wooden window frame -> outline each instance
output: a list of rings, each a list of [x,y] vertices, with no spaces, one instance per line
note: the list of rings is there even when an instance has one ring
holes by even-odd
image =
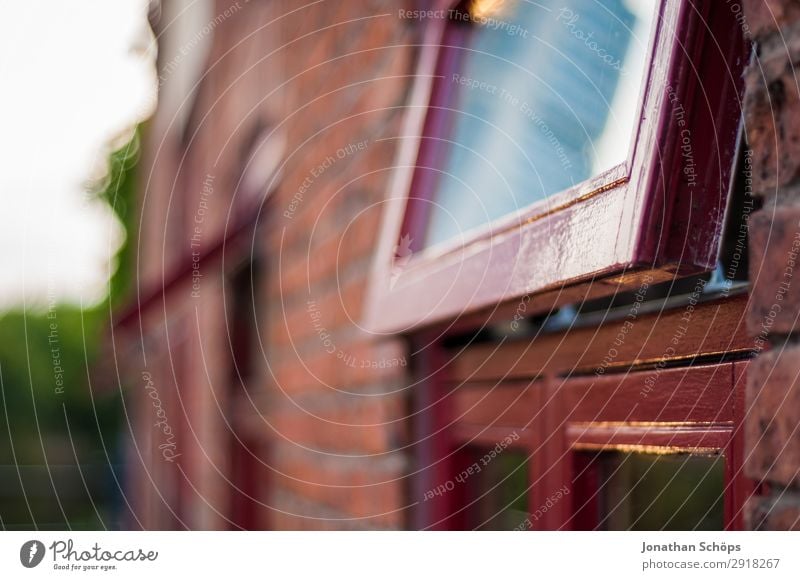
[[[678,327],[687,309],[681,307],[640,317],[616,350],[615,364],[599,372],[609,348],[627,321],[618,319],[596,327],[570,328],[562,332],[536,335],[535,339],[444,348],[440,343],[426,349],[420,363],[427,376],[416,393],[415,434],[418,470],[415,490],[437,489],[463,471],[469,447],[491,448],[510,435],[517,434],[513,447],[527,452],[529,485],[527,499],[531,516],[525,529],[542,530],[593,529],[591,507],[597,482],[592,482],[591,464],[580,464],[587,452],[632,451],[663,453],[715,453],[725,457],[724,527],[730,530],[743,529],[743,504],[754,491],[755,483],[745,477],[743,431],[745,374],[754,345],[745,325],[746,293],[700,304],[693,310],[691,326],[675,346],[671,329]],[[453,486],[453,492],[430,498],[416,511],[413,526],[419,529],[462,529],[468,519],[463,487]],[[537,515],[536,509],[546,505],[556,490],[567,488],[568,493]],[[646,396],[641,395],[649,377],[655,380]],[[431,336],[419,335],[419,344],[430,344]]]
[[[735,15],[725,7],[679,0],[662,0],[655,14],[649,56],[631,148],[625,162],[574,187],[468,233],[465,243],[430,248],[399,259],[396,251],[404,234],[420,240],[428,218],[426,198],[431,191],[414,167],[434,166],[442,151],[443,120],[453,87],[447,80],[458,68],[464,33],[455,32],[456,43],[442,42],[457,24],[442,18],[427,20],[416,75],[399,144],[368,296],[364,325],[373,332],[401,334],[475,313],[491,316],[508,314],[506,306],[517,298],[533,296],[527,305],[531,312],[635,287],[644,275],[666,280],[715,268],[741,121],[742,74],[749,48],[735,20]],[[693,186],[681,177],[681,140],[687,129],[691,135],[693,158],[699,173]],[[684,107],[686,126],[679,126],[674,115],[678,106]],[[452,0],[439,0],[435,8],[445,10],[454,6]]]
[[[561,477],[564,485],[579,487],[583,484],[583,493],[573,493],[567,502],[551,516],[551,524],[578,529],[594,529],[598,523],[595,498],[598,492],[597,461],[587,452],[624,451],[652,453],[695,453],[721,455],[725,458],[724,499],[724,526],[726,530],[742,529],[742,507],[747,485],[742,470],[741,427],[743,415],[743,391],[746,360],[721,364],[669,369],[658,373],[652,370],[594,379],[573,380],[566,383],[560,397],[560,408],[570,410],[563,414],[562,453],[554,471],[551,485],[561,483],[556,479]],[[640,398],[641,387],[647,380],[656,380],[658,389],[645,399]],[[598,397],[605,398],[601,406],[595,404]]]

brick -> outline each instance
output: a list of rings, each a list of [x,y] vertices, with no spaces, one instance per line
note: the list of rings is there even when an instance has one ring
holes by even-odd
[[[800,227],[800,206],[769,206],[751,215],[750,224],[750,274],[752,289],[748,312],[748,329],[754,336],[763,338],[768,334],[789,334],[795,331],[798,325],[798,312],[800,308]]]
[[[325,397],[317,396],[314,406],[306,401],[284,401],[273,406],[270,412],[270,425],[283,439],[308,448],[323,451],[362,454],[384,454],[390,452],[399,441],[400,423],[405,417],[402,394],[355,397],[345,392],[347,386],[340,383],[328,389]],[[320,406],[324,400],[326,407]]]
[[[398,529],[401,525],[383,525],[374,518],[356,518],[319,503],[306,500],[303,496],[296,494],[277,486],[272,495],[270,503],[282,512],[279,518],[275,520],[276,529],[297,530],[359,530]]]
[[[357,518],[364,518],[375,524],[397,526],[400,521],[399,514],[403,505],[402,500],[403,479],[396,463],[377,460],[371,458],[347,460],[304,451],[296,448],[280,449],[275,458],[275,468],[279,475],[275,477],[274,483],[296,495]]]
[[[379,13],[396,13],[397,4],[341,2],[288,14],[297,7],[285,2],[243,4],[242,13],[216,28],[208,61],[188,122],[189,146],[178,131],[154,131],[143,154],[155,170],[143,225],[143,265],[157,280],[164,260],[174,260],[186,241],[181,233],[194,217],[199,189],[207,172],[214,173],[214,196],[202,236],[210,242],[224,225],[253,130],[281,122],[288,158],[260,227],[259,252],[265,257],[263,287],[259,290],[259,337],[268,369],[251,380],[252,395],[263,402],[268,426],[258,417],[249,432],[259,446],[270,449],[269,465],[277,470],[258,493],[269,498],[271,526],[278,529],[394,529],[404,526],[404,467],[386,464],[385,458],[404,455],[396,451],[408,440],[407,395],[400,387],[407,383],[408,365],[381,366],[380,361],[407,356],[402,341],[371,336],[358,329],[369,281],[369,274],[398,140],[390,139],[400,131],[407,92],[416,57],[419,28],[404,25],[393,15],[340,24]],[[203,326],[201,340],[187,345],[186,358],[207,362],[196,373],[199,378],[209,373],[222,409],[228,409],[225,397],[231,355],[224,325],[221,267],[210,263],[204,266],[203,310],[218,323]],[[203,442],[224,441],[227,430],[218,406],[210,403],[211,391],[199,381],[186,381],[187,418]],[[315,177],[288,219],[284,214],[304,181],[327,156],[337,157],[334,164]],[[329,353],[307,309],[311,298],[321,314],[320,325],[330,334],[336,351]],[[198,516],[191,524],[200,528],[212,521],[212,509],[197,502]],[[213,483],[206,492],[214,496],[214,506],[225,512],[225,488]],[[300,446],[323,452],[272,456],[272,451]],[[338,158],[337,149],[366,140],[369,146]],[[164,337],[155,338],[153,355],[165,352]],[[165,322],[161,310],[148,328]],[[197,457],[199,449],[186,444],[186,453]],[[285,82],[281,90],[265,100],[266,94]],[[191,471],[192,482],[199,482],[202,476]],[[349,455],[366,455],[360,464]],[[180,314],[172,305],[168,318]],[[165,493],[178,496],[179,490],[165,489]],[[229,250],[234,262],[240,250]],[[172,213],[165,214],[171,195]],[[216,462],[227,476],[224,461]]]
[[[761,39],[787,25],[800,20],[800,3],[796,0],[743,0],[743,12],[745,16],[746,31],[754,38]],[[731,9],[739,11],[732,6],[739,3],[731,3]]]
[[[753,168],[752,183],[755,194],[771,199],[776,196],[776,188],[790,183],[800,176],[800,123],[796,122],[800,114],[800,93],[796,77],[796,70],[800,60],[800,36],[787,39],[788,45],[781,42],[769,47],[747,68],[745,83],[745,123],[748,144],[753,151]]]
[[[793,345],[783,349],[763,353],[750,364],[747,372],[745,432],[745,471],[748,477],[758,480],[766,480],[784,485],[800,485],[800,430],[797,419],[797,411],[800,407],[800,347]]]
[[[750,498],[745,505],[745,527],[750,530],[769,531],[800,531],[800,497],[796,493],[788,492],[778,498],[764,497],[755,496]]]

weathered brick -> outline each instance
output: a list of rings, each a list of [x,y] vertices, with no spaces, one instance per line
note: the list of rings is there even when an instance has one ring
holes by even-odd
[[[787,492],[778,498],[753,496],[745,504],[745,526],[752,530],[779,531],[800,531],[800,496],[792,492]]]
[[[753,214],[750,220],[750,275],[752,290],[748,313],[748,329],[761,342],[768,334],[789,334],[797,329],[800,306],[800,206],[769,206]]]
[[[746,445],[745,456],[745,469],[748,476],[756,480],[766,480],[785,485],[800,485],[800,427],[797,420],[797,411],[800,407],[800,347],[792,345],[762,354],[750,364],[747,372],[745,432]]]
[[[800,176],[800,125],[796,121],[800,114],[800,90],[797,83],[796,72],[800,50],[800,39],[790,39],[788,49],[786,44],[777,44],[761,55],[749,66],[746,73],[745,122],[748,143],[753,152],[753,191],[769,200],[776,198],[776,187],[788,184]]]
[[[742,4],[745,19],[746,31],[756,39],[760,39],[775,32],[781,28],[800,19],[800,3],[796,0],[744,0]],[[729,8],[738,12],[740,8],[738,2],[729,3]]]
[[[161,119],[143,155],[156,169],[143,222],[143,267],[156,282],[165,262],[179,259],[195,216],[200,189],[207,172],[214,174],[214,193],[203,228],[203,243],[215,241],[226,226],[254,133],[280,125],[285,140],[285,163],[263,214],[259,236],[251,247],[263,257],[264,272],[255,291],[258,323],[259,372],[249,379],[248,395],[265,403],[263,413],[248,415],[250,434],[263,449],[277,450],[265,458],[275,472],[258,484],[258,497],[269,496],[271,526],[280,529],[350,529],[401,528],[404,524],[404,462],[388,467],[374,456],[396,456],[407,439],[407,362],[402,341],[371,336],[358,329],[396,150],[398,134],[417,56],[420,27],[397,21],[397,2],[337,2],[301,9],[287,0],[242,3],[241,12],[216,26],[200,84],[195,92],[184,136],[175,126],[165,129],[174,119]],[[203,264],[203,333],[184,348],[180,361],[200,362],[182,386],[191,431],[204,446],[186,444],[186,456],[200,457],[205,448],[214,451],[221,474],[227,475],[227,419],[238,433],[239,417],[227,416],[231,355],[224,309],[231,306],[231,296],[223,286],[227,275],[220,262]],[[211,464],[186,469],[193,484],[214,500],[213,509],[193,498],[184,504],[199,512],[193,527],[223,527],[230,489],[216,479],[201,483]],[[172,302],[147,324],[150,329],[180,314],[180,306],[192,306],[184,299]],[[251,246],[229,250],[231,262],[246,260]],[[154,340],[153,356],[166,352],[164,338]],[[321,451],[290,455],[284,450],[300,446]],[[368,145],[338,156],[338,149],[362,142]],[[164,494],[183,498],[184,492],[164,484]],[[313,319],[307,301],[313,300],[320,317]],[[366,455],[365,461],[355,464],[345,455]],[[194,318],[187,318],[185,328],[195,329]]]
[[[356,518],[360,518],[385,527],[398,527],[401,521],[403,481],[401,475],[402,464],[396,461],[371,458],[343,458],[305,451],[299,448],[281,445],[274,457],[274,466],[278,474],[273,482],[295,495],[320,504]]]

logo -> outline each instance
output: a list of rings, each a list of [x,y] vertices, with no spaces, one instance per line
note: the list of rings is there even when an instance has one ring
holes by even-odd
[[[43,543],[37,540],[30,540],[23,544],[20,550],[20,560],[23,566],[27,568],[32,568],[41,563],[45,555],[45,547]]]

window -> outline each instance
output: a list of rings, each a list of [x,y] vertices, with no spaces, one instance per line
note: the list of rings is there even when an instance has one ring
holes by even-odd
[[[749,50],[730,11],[714,3],[699,5],[682,0],[596,3],[592,1],[484,3],[476,0],[460,7],[443,2],[448,17],[427,20],[416,78],[388,198],[365,324],[377,332],[407,332],[436,323],[450,324],[464,315],[509,316],[505,307],[526,296],[527,312],[545,312],[563,304],[634,288],[646,276],[661,280],[715,269],[740,123],[741,75]],[[480,13],[484,4],[509,6],[506,12]]]
[[[225,304],[228,317],[227,326],[231,359],[231,380],[236,392],[239,387],[247,389],[253,377],[257,375],[255,366],[261,354],[258,330],[257,294],[261,286],[260,273],[261,265],[257,259],[250,259],[233,272],[228,281],[229,297]]]
[[[550,1],[533,3],[517,2],[497,15],[504,20],[470,27],[466,32],[456,25],[445,31],[443,45],[459,47],[458,62],[450,76],[439,82],[452,84],[450,103],[443,104],[444,134],[430,139],[446,139],[440,159],[432,168],[429,216],[423,243],[425,247],[463,235],[471,229],[562,192],[623,163],[627,158],[644,75],[645,56],[649,45],[654,3],[613,1],[600,4],[592,0]]]
[[[268,521],[268,509],[262,500],[264,487],[270,480],[270,472],[265,461],[267,449],[259,436],[259,398],[253,390],[253,382],[259,375],[259,363],[262,359],[261,343],[258,330],[260,321],[256,298],[263,287],[262,263],[257,256],[252,256],[228,274],[225,308],[227,316],[227,331],[230,354],[229,382],[226,401],[227,455],[229,463],[227,520],[229,529],[263,529]]]
[[[743,209],[734,181],[741,122],[742,71],[750,51],[732,12],[722,4],[667,0],[655,1],[472,2],[442,4],[448,17],[427,21],[416,81],[400,142],[366,319],[372,331],[408,334],[417,372],[414,403],[417,509],[414,526],[423,529],[741,529],[743,505],[755,486],[742,475],[743,384],[753,345],[746,332],[740,270],[733,266],[730,241],[720,248],[725,216]],[[728,232],[739,230],[740,215],[728,220]],[[489,6],[505,6],[505,11],[483,12]]]
[[[702,454],[679,453],[665,454],[626,452],[603,452],[582,459],[582,463],[588,466],[586,471],[597,477],[597,492],[586,499],[586,510],[594,508],[595,516],[590,529],[613,530],[721,530],[724,526],[724,484],[725,464],[724,457],[710,453]],[[585,471],[583,477],[590,476]]]
[[[478,465],[481,469],[473,477],[465,478],[467,528],[481,530],[512,530],[521,525],[529,517],[528,494],[529,483],[528,478],[528,460],[525,453],[513,449],[491,455],[491,449],[478,447],[468,450],[468,457],[473,460],[471,465]]]
[[[614,343],[629,318],[612,315],[601,325],[574,325],[560,331],[539,333],[531,340],[443,345],[425,369],[416,407],[419,489],[438,492],[421,494],[417,526],[424,529],[513,529],[517,530],[594,529],[742,529],[742,507],[755,488],[743,475],[742,429],[745,374],[753,344],[744,327],[745,296],[739,295],[693,305],[691,329],[676,343],[672,339],[682,329],[685,307],[640,314],[622,342]]]

